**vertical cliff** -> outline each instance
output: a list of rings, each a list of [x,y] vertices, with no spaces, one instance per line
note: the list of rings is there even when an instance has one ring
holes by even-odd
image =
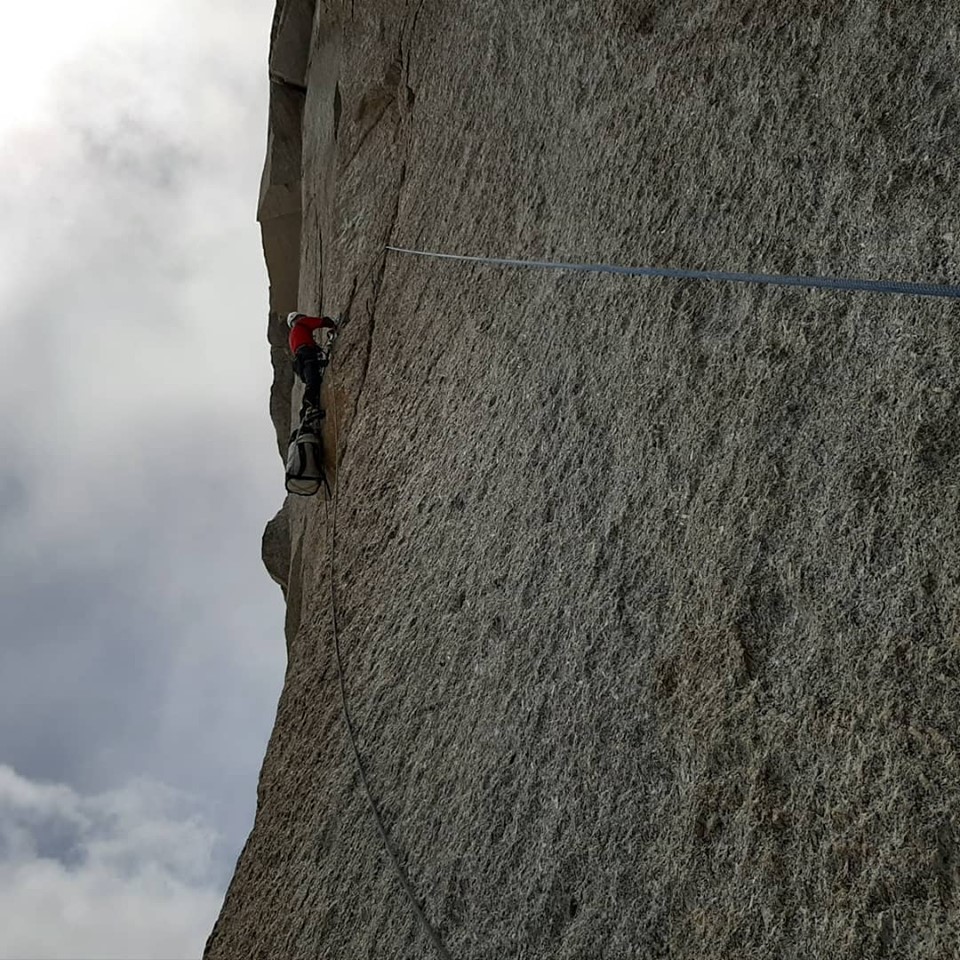
[[[281,0],[272,36],[269,145],[260,208],[271,286],[270,336],[277,376],[271,407],[282,440],[295,405],[280,316],[288,309],[350,311],[326,385],[326,408],[336,411],[339,502],[335,567],[346,684],[372,789],[424,911],[456,958],[950,958],[958,945],[960,505],[960,324],[955,303],[912,298],[519,272],[385,256],[386,242],[446,251],[759,271],[945,280],[958,277],[958,0],[892,6],[871,0],[699,2],[431,0],[312,3]],[[259,786],[257,818],[206,951],[212,957],[428,957],[432,955],[377,833],[344,731],[331,633],[330,505],[289,500],[264,534],[264,561],[287,595],[288,673]]]

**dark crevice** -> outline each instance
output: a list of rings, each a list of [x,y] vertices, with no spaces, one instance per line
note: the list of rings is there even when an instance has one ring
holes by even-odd
[[[307,85],[295,83],[271,72],[269,75],[270,82],[291,89],[304,93],[307,93]]]
[[[413,35],[424,0],[420,0],[410,16],[410,3],[399,33],[397,57],[388,69],[384,82],[384,91],[390,92],[360,139],[346,164],[352,163],[372,131],[377,127],[391,105],[397,104],[398,137],[404,125],[404,112],[399,102],[401,88],[405,88],[408,104],[412,102],[413,94],[407,83],[409,72],[409,40]],[[376,325],[378,300],[384,279],[387,265],[386,254],[382,253],[379,258],[379,265],[372,264],[368,275],[372,273],[371,291],[365,305],[369,321],[366,349],[360,376],[360,381],[354,400],[350,432],[341,440],[340,463],[345,459],[349,442],[349,435],[358,415],[360,403],[365,389],[372,357]],[[401,198],[407,175],[407,164],[404,159],[400,167],[393,210],[382,247],[391,245],[399,220]],[[354,277],[344,317],[350,317],[354,301],[364,281]],[[335,100],[335,125],[340,114]],[[366,107],[362,101],[359,116]],[[404,36],[408,36],[407,50],[404,43]]]
[[[387,263],[384,255],[374,277],[371,295],[366,305],[370,323],[367,340],[367,348],[362,368],[360,384],[356,394],[351,423],[356,421],[361,397],[365,388],[369,367],[371,361],[376,324],[376,312],[377,302],[384,277]],[[399,217],[400,200],[406,176],[406,162],[401,165],[397,188],[395,204],[390,223],[383,246],[387,246],[391,244],[393,236]],[[346,441],[344,447],[344,455],[346,451]]]
[[[317,227],[318,247],[317,251],[319,266],[319,280],[317,286],[317,303],[322,313],[324,304],[323,291],[325,270],[323,253],[324,249],[323,236],[323,226],[322,217],[318,212],[317,219]]]
[[[397,84],[398,89],[397,96],[400,97],[400,88],[403,88],[403,96],[408,106],[412,104],[415,96],[414,92],[410,86],[410,64],[412,41],[416,31],[417,22],[425,0],[420,0],[410,16],[411,5],[408,1],[405,17],[399,33],[398,44],[398,59],[402,69]]]
[[[384,116],[387,110],[395,101],[395,97],[391,97],[384,102],[374,118],[362,135],[345,166],[352,164],[362,148],[367,139],[372,132],[377,127]]]
[[[404,77],[405,81],[409,86],[410,48],[414,37],[416,33],[417,22],[424,5],[425,0],[420,0],[413,14],[408,44],[407,59],[405,66]]]
[[[342,99],[338,81],[335,85],[333,110],[334,120],[334,141],[338,139],[339,128],[342,112]]]
[[[342,324],[346,324],[349,320],[352,306],[355,298],[359,282],[359,277],[355,275],[351,286],[351,290],[347,300],[346,306],[342,312]]]

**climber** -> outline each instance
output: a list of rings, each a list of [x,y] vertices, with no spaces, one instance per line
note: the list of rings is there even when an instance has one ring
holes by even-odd
[[[312,417],[320,414],[320,392],[323,374],[328,361],[329,349],[337,330],[336,320],[327,316],[313,317],[297,312],[290,312],[287,318],[289,330],[289,345],[293,355],[296,373],[306,386],[301,411],[301,419],[308,415]]]
[[[320,407],[320,390],[331,347],[338,330],[338,321],[329,317],[311,317],[298,312],[288,314],[289,342],[297,374],[306,386],[298,425],[291,433],[286,460],[286,488],[288,492],[302,496],[311,496],[325,489],[330,496],[330,487],[326,475],[321,424],[325,413]]]

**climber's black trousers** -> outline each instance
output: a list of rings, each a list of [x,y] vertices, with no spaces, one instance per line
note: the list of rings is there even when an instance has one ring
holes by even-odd
[[[320,350],[315,346],[306,345],[299,348],[295,356],[295,369],[298,376],[305,383],[304,403],[316,408],[320,407],[320,391],[325,364],[322,361]]]

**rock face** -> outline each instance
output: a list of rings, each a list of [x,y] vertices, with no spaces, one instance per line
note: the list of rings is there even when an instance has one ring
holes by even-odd
[[[286,1],[277,5],[272,34],[269,63],[270,91],[267,148],[257,213],[261,228],[270,285],[270,314],[268,332],[274,375],[269,411],[278,433],[278,445],[282,455],[290,432],[292,376],[286,342],[286,313],[298,309],[302,207],[302,125],[306,88],[306,75],[314,10],[313,0]]]
[[[271,280],[271,344],[286,309],[350,310],[327,381],[328,441],[338,449],[339,510],[332,570],[330,504],[289,501],[264,540],[268,567],[287,595],[288,673],[260,782],[258,814],[205,955],[212,958],[433,957],[383,849],[344,732],[331,630],[330,581],[334,576],[347,690],[372,790],[424,911],[455,958],[944,958],[957,956],[960,811],[960,408],[960,314],[950,301],[502,270],[384,255],[385,242],[451,252],[759,271],[946,280],[958,277],[958,0],[892,5],[866,0],[819,4],[783,0],[541,3],[512,0],[281,4],[274,31],[269,149],[260,209]],[[283,362],[272,405],[281,437],[291,421],[289,366]]]

